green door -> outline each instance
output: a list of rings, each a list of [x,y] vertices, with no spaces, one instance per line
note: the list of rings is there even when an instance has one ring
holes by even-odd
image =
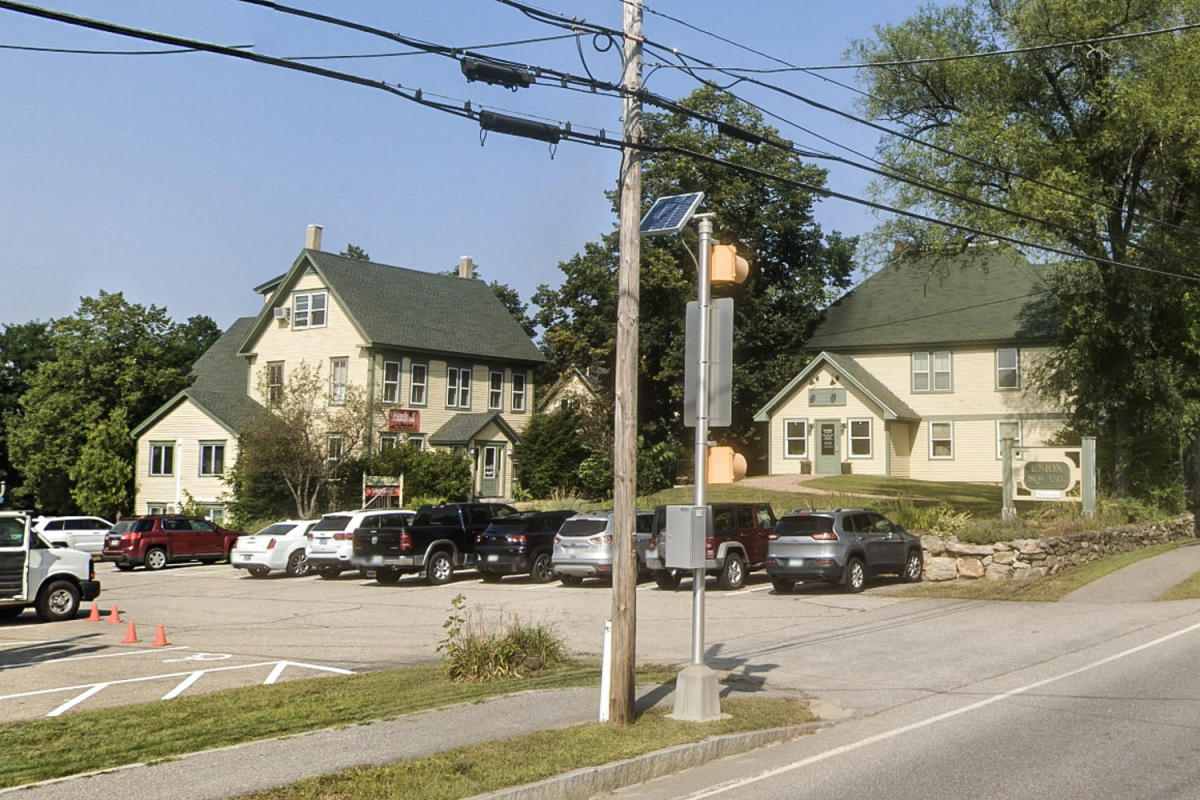
[[[840,420],[815,420],[816,444],[816,454],[814,468],[815,474],[841,474],[840,429]]]
[[[499,497],[501,484],[502,456],[503,451],[500,445],[491,444],[483,447],[482,455],[480,488],[482,497]]]

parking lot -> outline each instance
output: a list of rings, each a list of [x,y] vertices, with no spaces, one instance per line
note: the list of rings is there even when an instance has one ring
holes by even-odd
[[[607,584],[592,580],[579,587],[531,583],[526,577],[510,577],[497,584],[485,584],[471,571],[462,571],[446,586],[428,586],[415,575],[388,587],[347,572],[337,579],[272,577],[257,579],[223,564],[174,564],[161,571],[118,572],[111,564],[99,564],[101,622],[87,622],[88,603],[75,620],[43,625],[30,610],[13,622],[0,625],[0,719],[50,716],[106,706],[171,699],[219,689],[437,661],[437,644],[446,636],[443,626],[455,595],[465,595],[467,607],[492,627],[502,618],[552,624],[574,655],[599,656],[604,622],[610,615],[611,591]],[[708,582],[705,641],[713,658],[736,647],[738,640],[788,639],[796,626],[840,627],[847,617],[899,602],[875,591],[849,596],[821,584],[788,596],[775,596],[765,575],[753,572],[745,589],[726,593]],[[683,663],[690,657],[692,591],[689,580],[677,591],[661,591],[650,581],[638,586],[638,658],[640,662]],[[154,647],[157,626],[161,625],[168,644]],[[133,622],[138,642],[122,643]],[[111,606],[117,605],[120,623],[108,622]]]

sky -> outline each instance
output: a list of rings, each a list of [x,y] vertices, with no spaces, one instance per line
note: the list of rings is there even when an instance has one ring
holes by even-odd
[[[619,153],[563,141],[553,153],[546,143],[492,132],[482,142],[478,123],[424,107],[375,89],[209,53],[114,55],[71,54],[12,49],[161,50],[164,46],[0,10],[0,230],[6,256],[0,268],[0,326],[72,315],[81,297],[120,291],[132,302],[163,307],[176,320],[207,314],[223,328],[261,306],[253,287],[285,271],[303,248],[308,224],[324,226],[323,250],[337,253],[353,242],[381,264],[444,272],[469,254],[485,280],[506,282],[527,302],[539,284],[560,285],[560,265],[617,224],[605,192],[616,185]],[[851,39],[869,37],[875,25],[900,23],[918,9],[914,0],[859,0],[843,4],[646,0],[644,36],[715,64],[748,69],[779,64],[669,19],[664,14],[779,59],[803,66],[844,63]],[[45,8],[216,44],[253,46],[254,53],[284,57],[395,53],[411,49],[382,38],[280,13],[242,0],[45,0]],[[539,86],[517,91],[466,80],[455,60],[428,54],[306,62],[521,116],[571,123],[574,129],[620,134],[619,98]],[[294,6],[462,49],[564,34],[494,0],[445,0],[417,3],[376,0],[291,0]],[[617,83],[621,72],[615,49],[600,53],[583,37],[584,63],[573,38],[485,49],[496,56]],[[875,150],[875,132],[793,100],[742,85],[734,91],[797,124],[865,153]],[[857,93],[801,72],[769,76],[780,87],[853,112]],[[816,207],[821,227],[851,235],[868,233],[880,222],[870,211],[844,201],[826,200]],[[622,0],[533,0],[542,9],[620,29]],[[698,84],[648,55],[643,74],[648,90],[681,99]],[[861,196],[870,177],[850,168],[830,164],[829,188]],[[808,147],[848,155],[774,120],[782,135]],[[853,71],[837,71],[829,77],[852,84]]]

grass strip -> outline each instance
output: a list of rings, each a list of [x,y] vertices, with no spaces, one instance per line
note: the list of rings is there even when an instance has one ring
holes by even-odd
[[[1160,601],[1170,601],[1179,600],[1200,599],[1200,573],[1196,573],[1184,581],[1178,584],[1165,592],[1156,599]]]
[[[362,723],[521,691],[599,685],[599,666],[574,661],[530,676],[479,683],[452,683],[441,664],[369,672],[348,677],[325,677],[287,681],[276,685],[239,688],[173,700],[76,713],[52,719],[28,720],[0,725],[0,788],[134,763],[158,760],[196,751],[328,727]],[[637,671],[638,682],[663,683],[674,679],[675,670],[651,667]]]
[[[1161,554],[1192,542],[1191,540],[1169,542],[1130,552],[1117,554],[1053,575],[1017,580],[999,580],[977,579],[918,584],[898,592],[894,596],[907,597],[1032,602],[1056,602],[1074,590],[1138,561]]]
[[[730,718],[706,723],[688,723],[668,719],[661,710],[644,713],[633,726],[619,727],[594,723],[561,730],[540,732],[508,740],[479,744],[379,767],[361,768],[305,780],[288,786],[243,796],[255,800],[392,800],[450,800],[529,783],[585,767],[596,766],[719,735],[800,724],[814,720],[806,705],[789,700],[751,698],[723,700],[722,709]]]

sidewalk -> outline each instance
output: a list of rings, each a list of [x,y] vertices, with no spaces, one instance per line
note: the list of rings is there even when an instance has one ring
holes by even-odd
[[[1161,594],[1200,570],[1200,542],[1195,542],[1151,558],[1142,560],[1086,585],[1063,597],[1060,602],[1069,603],[1112,604],[1152,602]]]

